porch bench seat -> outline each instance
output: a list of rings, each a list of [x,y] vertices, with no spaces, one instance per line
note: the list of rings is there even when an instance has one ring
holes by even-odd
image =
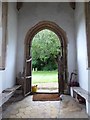
[[[0,106],[2,106],[5,102],[9,100],[10,96],[11,98],[12,96],[16,90],[20,88],[22,86],[20,85],[15,85],[14,87],[5,89],[0,95]]]
[[[75,93],[79,95],[85,99],[86,103],[86,111],[89,116],[90,116],[90,106],[89,108],[90,104],[90,93],[89,93],[85,90],[80,87],[70,87],[71,95],[73,98],[75,94]]]

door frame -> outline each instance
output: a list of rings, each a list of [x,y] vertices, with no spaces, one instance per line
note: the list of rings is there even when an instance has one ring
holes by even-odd
[[[55,23],[50,21],[42,21],[38,23],[30,29],[29,30],[26,35],[25,39],[25,43],[23,44],[25,44],[24,55],[24,74],[25,72],[25,66],[26,62],[25,64],[26,58],[27,58],[31,56],[31,50],[30,50],[33,38],[36,34],[42,30],[47,29],[48,29],[54,32],[59,38],[61,44],[62,52],[62,56],[60,60],[61,61],[63,61],[63,65],[60,61],[58,67],[58,86],[59,90],[57,91],[61,94],[64,93],[65,86],[65,82],[67,85],[67,72],[68,74],[67,67],[67,39],[66,32],[60,27]],[[27,80],[24,80],[24,86],[26,85],[25,81]],[[32,67],[31,70],[32,72]],[[31,85],[31,80],[30,83]],[[31,88],[30,89],[31,91]]]

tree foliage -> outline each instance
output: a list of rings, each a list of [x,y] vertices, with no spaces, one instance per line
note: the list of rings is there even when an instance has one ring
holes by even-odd
[[[37,33],[34,37],[32,41],[32,45],[31,49],[32,53],[32,65],[34,69],[35,67],[39,69],[37,70],[41,70],[45,69],[48,70],[52,70],[57,68],[57,60],[59,53],[60,55],[61,49],[60,41],[57,35],[53,32],[47,29],[43,30]]]

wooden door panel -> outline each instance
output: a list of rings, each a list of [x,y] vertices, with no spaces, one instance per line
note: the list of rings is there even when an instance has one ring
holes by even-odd
[[[59,57],[58,62],[58,84],[59,92],[61,95],[64,91],[64,73],[63,75],[64,71],[63,60],[61,57]]]
[[[24,96],[26,96],[31,93],[31,86],[32,76],[31,72],[32,74],[31,70],[32,72],[32,64],[31,66],[32,58],[30,56],[29,59],[28,58],[25,62],[25,74],[24,87]]]
[[[27,60],[26,61],[26,76],[31,76],[31,60],[30,62],[31,59]]]
[[[26,96],[31,93],[31,78],[26,78],[25,81],[26,81],[25,86],[24,96]]]

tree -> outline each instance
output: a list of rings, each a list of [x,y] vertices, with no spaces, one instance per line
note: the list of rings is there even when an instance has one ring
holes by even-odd
[[[37,33],[34,37],[32,41],[32,45],[31,49],[32,53],[32,65],[33,67],[37,67],[38,69],[39,70],[45,69],[44,68],[48,70],[55,69],[57,68],[57,59],[59,54],[60,56],[61,50],[61,46],[60,41],[57,35],[53,32],[47,29],[43,30]]]

